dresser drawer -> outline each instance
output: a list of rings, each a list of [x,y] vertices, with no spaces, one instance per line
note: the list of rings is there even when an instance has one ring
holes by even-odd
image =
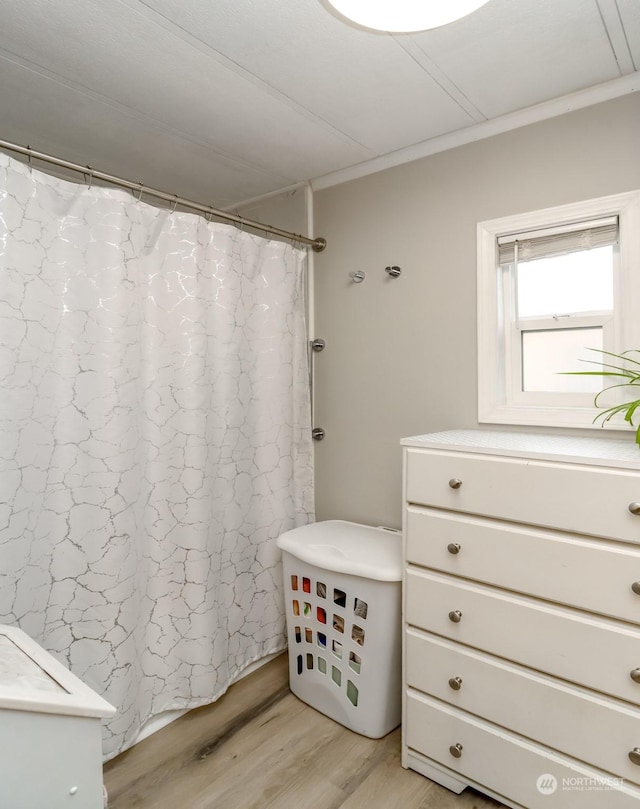
[[[640,790],[598,770],[592,770],[536,744],[532,743],[430,698],[410,692],[407,698],[406,736],[408,747],[435,761],[440,762],[463,777],[480,784],[490,784],[492,791],[529,809],[614,809],[630,809],[639,805]],[[460,758],[454,757],[449,750],[461,744]],[[555,778],[555,790],[544,789]]]
[[[640,502],[640,472],[492,456],[478,456],[462,452],[430,451],[411,448],[406,450],[406,499],[410,503],[487,516],[574,532],[640,543],[640,516],[630,514],[629,503]],[[462,482],[458,488],[452,488],[449,483],[454,480]]]
[[[406,579],[406,620],[410,625],[527,666],[635,703],[640,700],[640,685],[631,679],[630,672],[640,667],[640,628],[560,607],[552,607],[525,597],[512,595],[486,587],[465,583],[448,576],[413,569],[408,571]],[[456,612],[462,613],[458,623],[451,620]]]
[[[413,506],[407,509],[406,524],[406,555],[409,562],[467,578],[640,624],[640,596],[631,589],[632,584],[640,583],[640,548],[615,542],[606,542],[517,525]]]
[[[628,752],[640,746],[640,710],[577,688],[436,637],[409,630],[406,637],[406,671],[407,685],[515,732],[556,750],[571,750],[572,755],[593,766],[615,773],[636,784],[640,783],[640,767],[629,761]]]

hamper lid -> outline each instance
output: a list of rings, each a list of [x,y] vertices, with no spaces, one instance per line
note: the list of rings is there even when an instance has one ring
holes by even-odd
[[[328,520],[298,527],[284,533],[277,540],[278,547],[303,561],[330,571],[345,573],[381,581],[400,581],[402,577],[402,546],[401,535],[397,532],[340,520]]]

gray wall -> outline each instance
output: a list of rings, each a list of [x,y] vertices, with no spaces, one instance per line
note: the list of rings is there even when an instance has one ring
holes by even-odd
[[[479,221],[640,188],[640,92],[455,149],[315,193],[315,235],[328,239],[328,249],[315,257],[315,336],[325,338],[328,347],[316,357],[316,425],[326,428],[326,440],[316,443],[316,502],[318,519],[341,519],[399,528],[401,521],[401,437],[445,429],[477,427],[476,296],[476,225]],[[388,279],[384,267],[396,263],[404,272],[398,280]],[[354,285],[348,276],[357,269],[366,271],[365,282]]]

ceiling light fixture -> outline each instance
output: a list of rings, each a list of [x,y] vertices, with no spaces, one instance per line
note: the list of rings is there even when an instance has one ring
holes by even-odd
[[[366,28],[395,33],[406,33],[422,31],[442,26],[466,16],[485,4],[489,0],[327,0],[340,15]]]

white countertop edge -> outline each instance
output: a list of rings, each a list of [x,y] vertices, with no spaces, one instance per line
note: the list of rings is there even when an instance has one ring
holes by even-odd
[[[80,717],[85,718],[107,718],[112,716],[116,713],[116,709],[94,693],[94,698],[102,700],[102,704],[94,707],[89,704],[88,700],[81,703],[78,694],[72,694],[48,697],[21,697],[0,695],[0,710],[11,710]]]
[[[478,429],[474,430],[452,430],[402,438],[400,444],[406,447],[477,453],[577,464],[586,463],[590,465],[609,466],[640,471],[640,449],[631,437],[626,440],[517,432],[503,432]]]

